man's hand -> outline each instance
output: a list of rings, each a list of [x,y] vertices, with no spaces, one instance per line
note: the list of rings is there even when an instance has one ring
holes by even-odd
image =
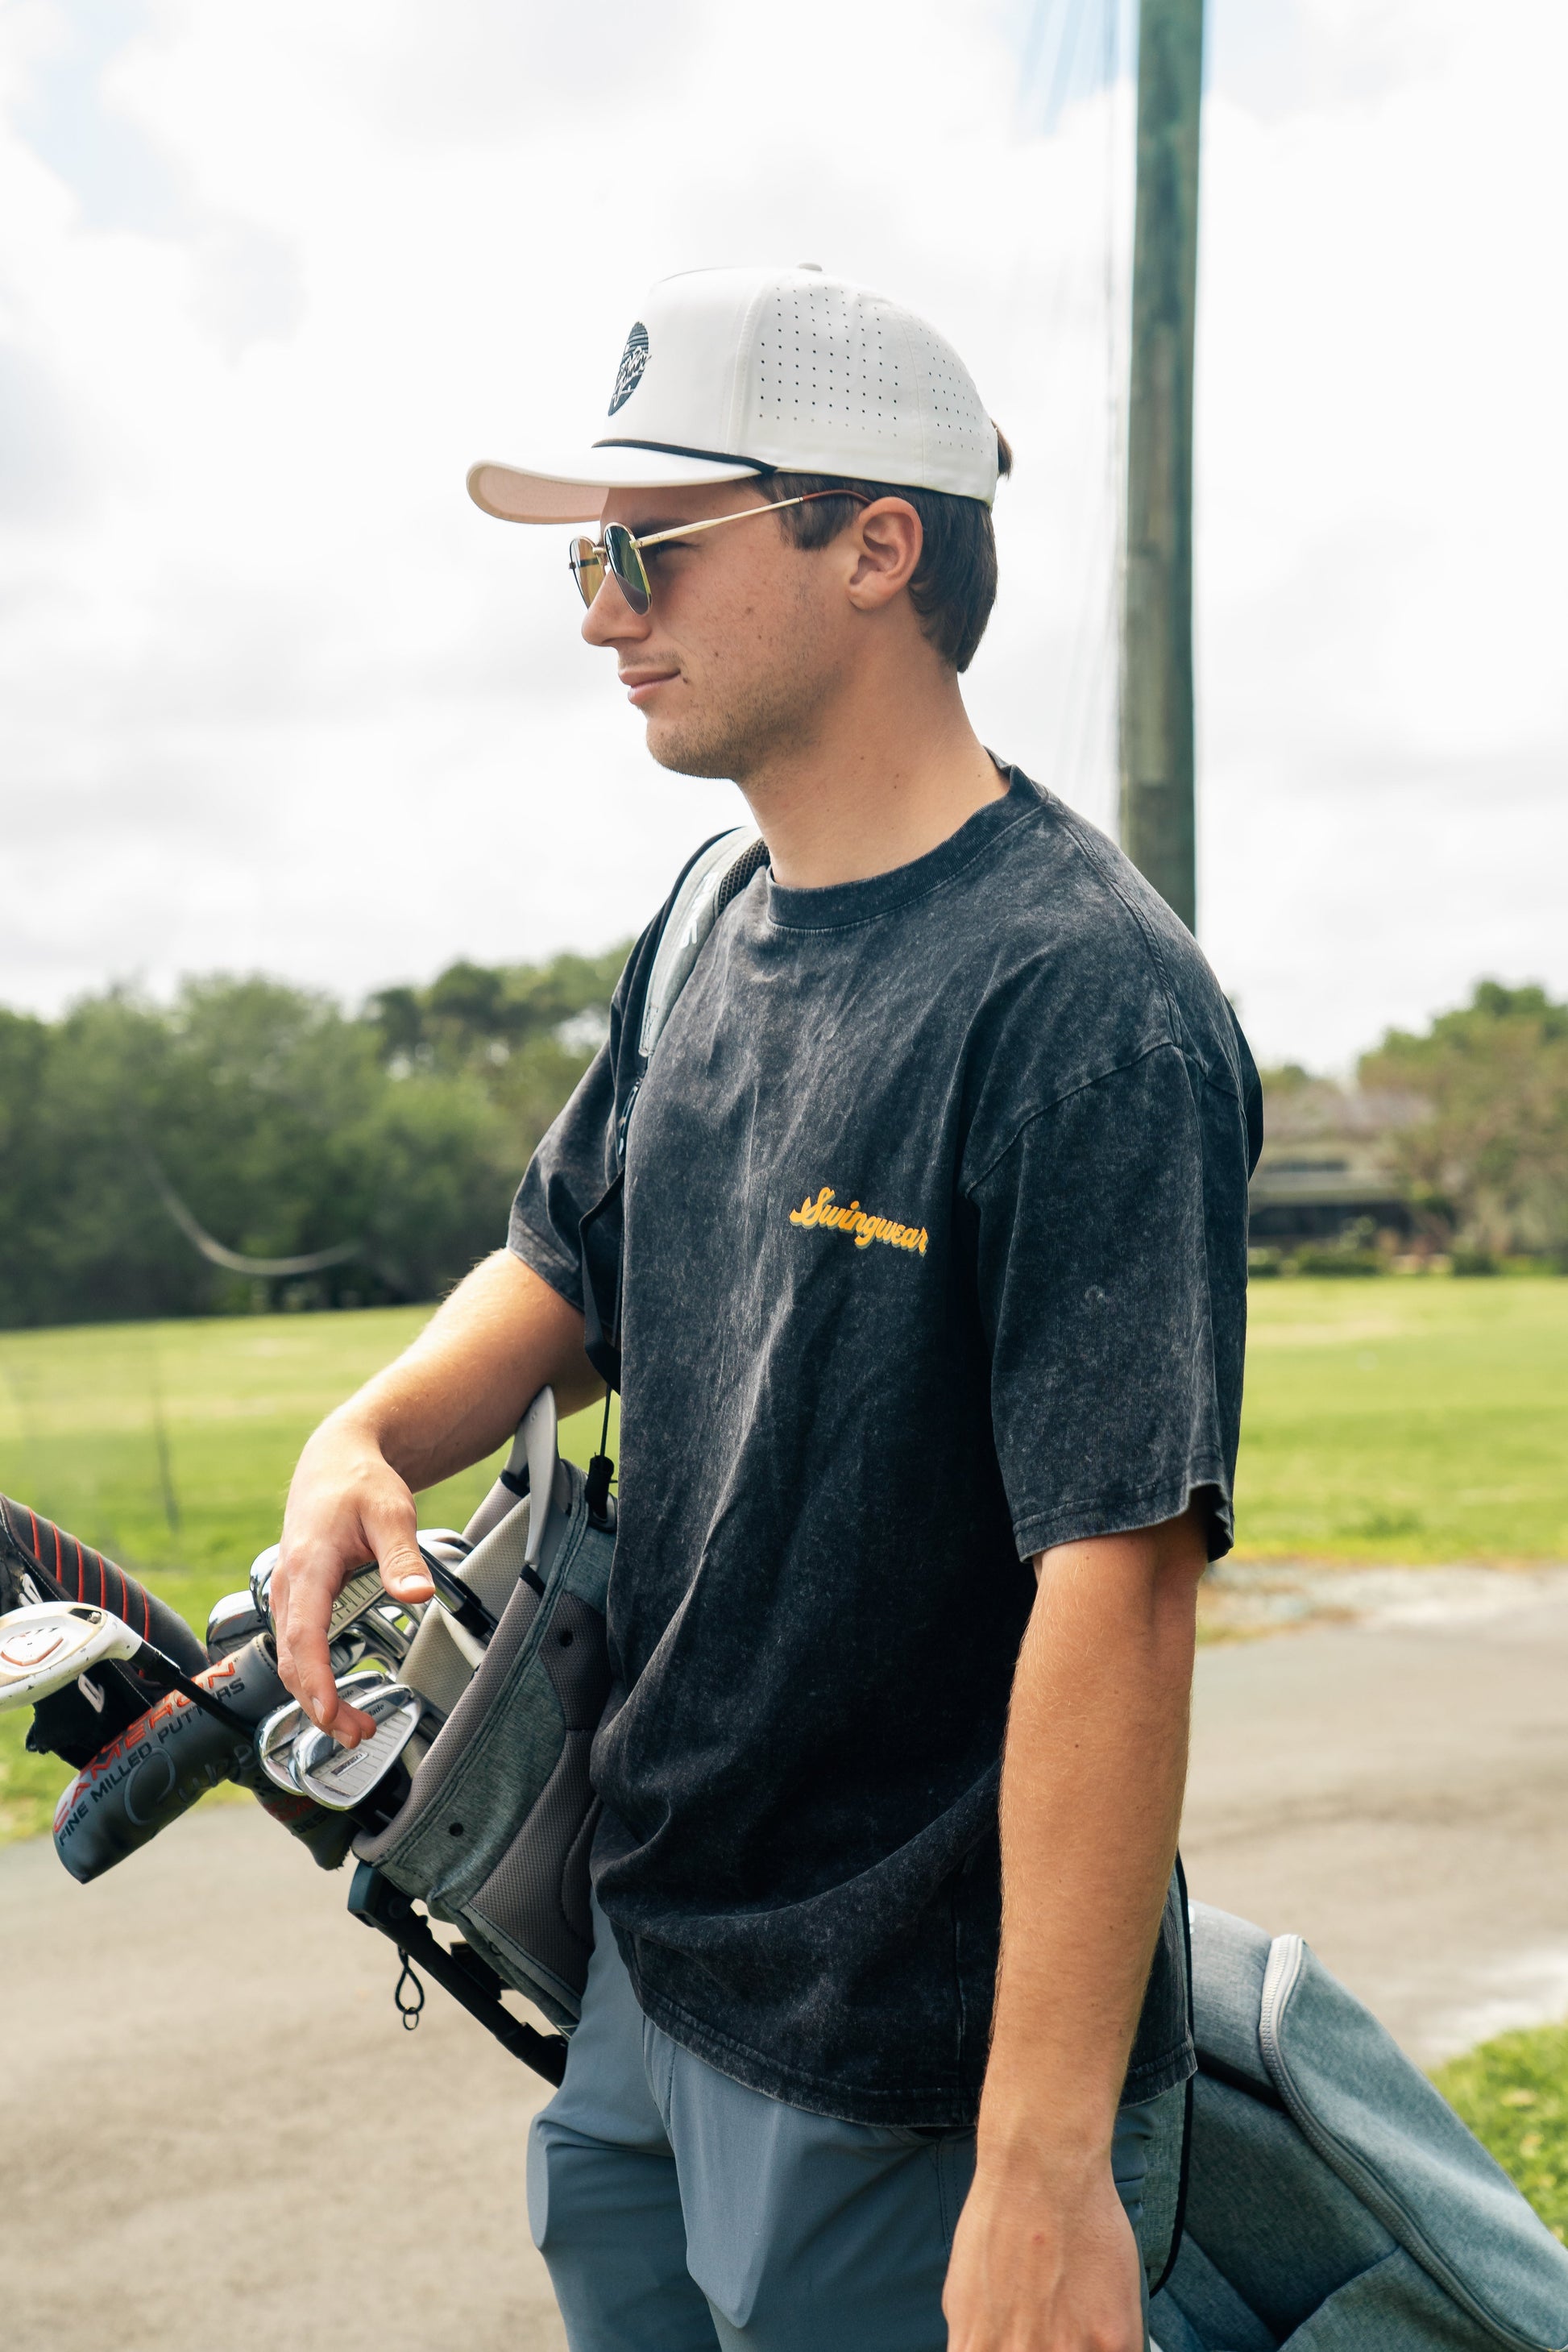
[[[980,2163],[959,2220],[943,2298],[951,2352],[1141,2352],[1144,2342],[1139,2249],[1112,2179],[1109,2151],[1068,2168],[1027,2156]]]
[[[474,1268],[404,1355],[322,1423],[306,1445],[291,1484],[271,1593],[281,1678],[315,1723],[350,1747],[374,1729],[369,1717],[339,1699],[325,1635],[332,1604],[350,1575],[374,1560],[390,1597],[406,1604],[428,1601],[433,1588],[417,1549],[415,1493],[482,1460],[506,1438],[540,1389],[550,1384],[564,1414],[605,1393],[584,1353],[584,1318],[517,1256],[504,1248]]]
[[[952,2352],[1142,2352],[1141,2254],[1111,2176],[1110,2142],[1175,1849],[1184,1777],[1196,1588],[1206,1553],[1201,1517],[1192,1510],[1154,1528],[1060,1546],[1037,1557],[1038,1591],[1015,1675],[1000,1795],[1004,1926],[991,2047],[978,2119],[975,2177],[955,2235],[945,2300]]]
[[[315,1433],[303,1452],[290,1487],[271,1593],[280,1676],[316,1724],[351,1748],[374,1729],[370,1717],[343,1702],[336,1690],[327,1643],[327,1626],[335,1598],[352,1575],[374,1559],[390,1597],[409,1604],[429,1600],[434,1590],[416,1547],[416,1507],[410,1486],[386,1462],[374,1435],[348,1417],[332,1417]]]

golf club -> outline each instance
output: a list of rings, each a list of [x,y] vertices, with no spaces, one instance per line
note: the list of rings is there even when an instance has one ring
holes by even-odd
[[[0,1712],[36,1704],[106,1661],[122,1661],[171,1691],[176,1691],[232,1730],[234,1719],[223,1704],[112,1612],[84,1604],[47,1602],[26,1605],[0,1618]]]
[[[210,1611],[205,1632],[205,1646],[209,1662],[214,1663],[243,1646],[259,1633],[268,1632],[268,1620],[263,1612],[258,1612],[248,1590],[222,1596]]]
[[[315,1728],[300,1701],[290,1700],[269,1714],[256,1729],[255,1739],[257,1757],[267,1778],[280,1790],[294,1795],[301,1792],[294,1769],[294,1747],[302,1733]],[[335,1678],[338,1694],[357,1707],[362,1692],[387,1687],[389,1678],[378,1667],[356,1668]]]
[[[353,1749],[340,1747],[331,1734],[312,1726],[300,1731],[290,1749],[290,1769],[297,1790],[332,1811],[347,1811],[361,1804],[394,1769],[425,1717],[425,1701],[405,1685],[387,1683],[376,1688],[355,1690],[351,1702],[377,1725],[373,1735]]]
[[[434,1586],[436,1598],[443,1609],[479,1643],[487,1644],[494,1634],[499,1620],[468,1585],[421,1541],[419,1550]]]

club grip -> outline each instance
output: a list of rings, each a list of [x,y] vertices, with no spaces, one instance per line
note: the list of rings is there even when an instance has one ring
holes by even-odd
[[[88,1883],[146,1843],[219,1782],[231,1779],[252,1786],[258,1771],[249,1734],[258,1722],[288,1697],[263,1635],[194,1677],[234,1715],[232,1731],[176,1691],[140,1716],[85,1765],[62,1794],[55,1812],[54,1839],[61,1863],[78,1882]]]

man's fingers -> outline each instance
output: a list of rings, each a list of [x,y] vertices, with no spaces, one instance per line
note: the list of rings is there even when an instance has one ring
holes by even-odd
[[[310,1584],[302,1590],[291,1580],[279,1596],[274,1577],[273,1610],[279,1677],[320,1728],[333,1730],[341,1705],[332,1672],[326,1631],[334,1595],[324,1582],[318,1592]]]
[[[376,1728],[374,1719],[344,1700],[340,1694],[332,1722],[321,1727],[330,1729],[333,1738],[344,1748],[354,1748],[363,1739],[373,1736]]]
[[[390,1596],[405,1602],[421,1602],[432,1599],[434,1588],[416,1541],[416,1517],[412,1496],[405,1488],[400,1497],[389,1498],[363,1514],[365,1532],[379,1567],[383,1583]]]
[[[376,1561],[387,1594],[402,1603],[429,1601],[434,1589],[417,1549],[416,1507],[410,1489],[384,1465],[368,1496],[362,1489],[357,1513],[335,1507],[325,1527],[310,1528],[310,1512],[291,1496],[282,1552],[273,1577],[271,1599],[280,1677],[313,1723],[349,1748],[375,1730],[371,1718],[343,1700],[336,1688],[327,1635],[333,1602],[349,1577],[371,1557]]]

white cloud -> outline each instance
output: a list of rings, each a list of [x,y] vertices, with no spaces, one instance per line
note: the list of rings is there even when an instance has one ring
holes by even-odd
[[[985,737],[1105,821],[1110,794],[1107,229],[1123,301],[1129,92],[1071,97],[1049,138],[1031,133],[1018,90],[1019,28],[984,5],[905,0],[896,42],[871,0],[549,9],[535,0],[279,0],[264,12],[166,0],[86,9],[0,5],[0,690],[8,873],[0,1000],[48,1005],[110,974],[258,965],[353,992],[468,954],[505,959],[603,942],[642,920],[688,846],[731,811],[729,788],[664,778],[575,625],[558,535],[507,530],[468,506],[461,476],[473,456],[520,454],[597,414],[642,288],[671,268],[756,256],[817,258],[893,289],[952,333],[1020,451],[1000,515],[1005,590],[971,697]],[[1548,404],[1562,372],[1548,245],[1560,207],[1545,112],[1563,37],[1549,7],[1219,1],[1206,138],[1200,409],[1205,939],[1266,1051],[1334,1057],[1494,969],[1568,981],[1546,855],[1563,845],[1563,594],[1552,546],[1562,485]]]

